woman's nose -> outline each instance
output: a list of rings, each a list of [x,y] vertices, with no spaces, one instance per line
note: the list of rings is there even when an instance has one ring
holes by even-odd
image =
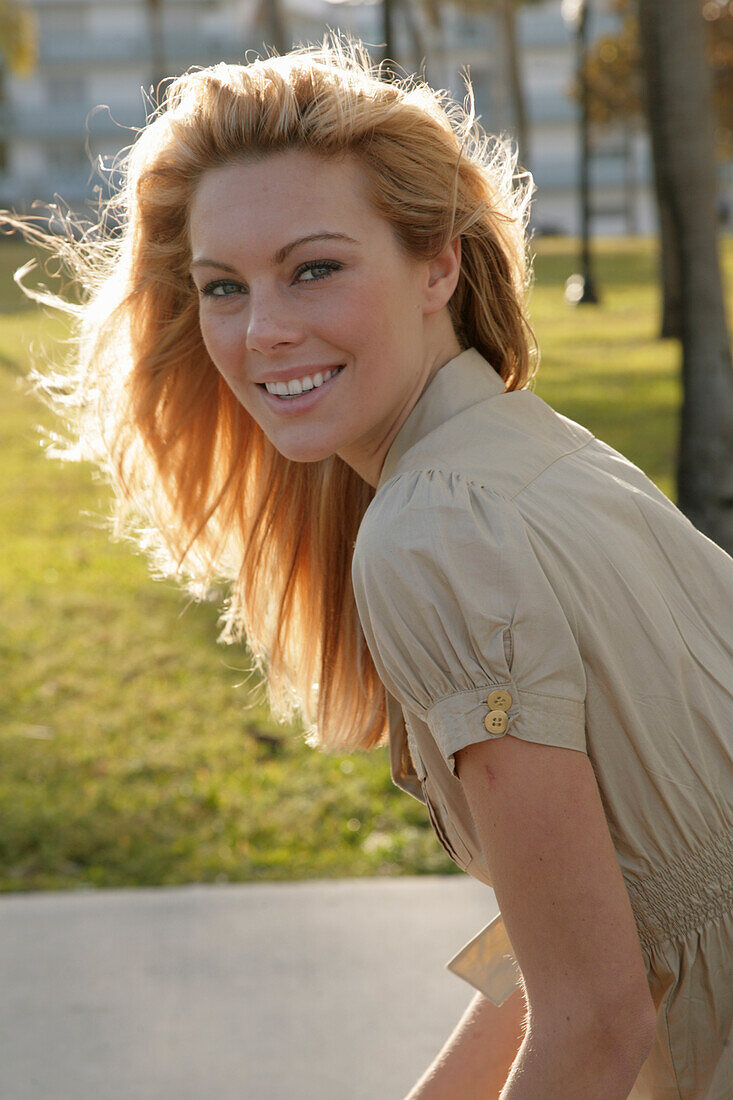
[[[297,344],[302,338],[302,326],[293,312],[292,308],[278,296],[273,294],[250,294],[249,315],[247,327],[247,350],[265,353],[282,344]]]

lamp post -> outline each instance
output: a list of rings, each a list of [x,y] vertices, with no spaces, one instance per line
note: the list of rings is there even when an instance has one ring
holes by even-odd
[[[562,0],[562,15],[568,28],[576,35],[576,71],[580,89],[581,105],[579,130],[580,148],[578,185],[581,217],[581,273],[571,275],[566,284],[565,298],[573,304],[594,304],[599,301],[591,271],[590,242],[589,117],[588,87],[585,68],[587,51],[588,14],[588,0]]]

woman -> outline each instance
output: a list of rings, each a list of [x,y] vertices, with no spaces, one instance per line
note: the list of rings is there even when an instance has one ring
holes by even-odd
[[[731,1096],[733,841],[730,829],[733,680],[733,560],[694,528],[634,465],[531,393],[535,351],[526,315],[525,218],[530,189],[515,179],[513,162],[455,103],[423,86],[382,82],[357,47],[336,43],[245,66],[220,65],[178,78],[130,151],[112,239],[62,246],[89,298],[77,311],[80,335],[72,372],[45,384],[75,423],[75,453],[103,464],[117,489],[119,522],[134,525],[158,568],[182,576],[200,593],[221,576],[232,581],[224,637],[246,639],[268,681],[270,705],[281,716],[305,715],[311,746],[340,752],[381,745],[388,731],[394,781],[425,804],[442,845],[461,868],[494,888],[502,912],[449,965],[479,991],[442,1052],[410,1094],[410,1100],[707,1097]]]

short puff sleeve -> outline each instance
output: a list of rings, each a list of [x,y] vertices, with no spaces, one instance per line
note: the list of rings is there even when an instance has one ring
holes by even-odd
[[[450,771],[455,775],[455,752],[469,744],[508,734],[527,740],[587,752],[585,732],[586,675],[577,642],[559,599],[538,559],[518,507],[503,495],[450,472],[428,470],[398,475],[381,487],[369,506],[358,533],[352,561],[352,581],[361,625],[379,676],[395,698],[427,724]],[[489,693],[504,688],[511,696],[506,728],[500,735],[486,728]]]

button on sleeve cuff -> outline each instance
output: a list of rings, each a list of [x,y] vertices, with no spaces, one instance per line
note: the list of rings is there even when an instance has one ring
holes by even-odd
[[[451,773],[455,775],[455,752],[471,744],[511,734],[524,740],[587,752],[585,729],[585,707],[583,701],[519,691],[514,683],[510,681],[457,692],[435,702],[427,710],[425,720]],[[512,704],[506,713],[508,720],[504,733],[494,734],[487,729],[485,721],[491,709],[487,701],[490,693],[497,688],[505,689],[512,696]]]

